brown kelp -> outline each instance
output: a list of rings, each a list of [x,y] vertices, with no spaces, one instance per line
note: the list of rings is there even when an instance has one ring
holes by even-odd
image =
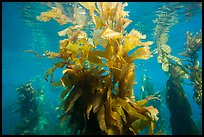
[[[182,83],[184,78],[190,79],[189,78],[188,73],[188,69],[186,66],[182,65],[181,59],[177,57],[170,55],[171,51],[171,47],[167,45],[169,28],[173,25],[179,21],[176,17],[175,8],[177,7],[173,7],[166,5],[162,7],[161,7],[159,11],[157,12],[158,14],[158,18],[154,21],[157,25],[155,29],[155,37],[157,42],[158,58],[157,56],[158,62],[162,64],[162,69],[169,75],[169,79],[166,84],[166,88],[167,92],[166,98],[167,104],[169,108],[171,116],[170,115],[170,119],[172,130],[172,134],[200,134],[194,122],[191,117],[192,114],[190,105],[187,99],[184,91],[181,85],[181,81]]]
[[[166,84],[167,94],[167,104],[169,108],[171,114],[170,119],[171,124],[172,128],[172,134],[177,135],[190,135],[201,134],[191,117],[192,113],[192,111],[189,103],[184,92],[183,88],[180,83],[176,82],[173,77],[172,78],[171,75]]]
[[[31,85],[31,83],[26,83],[28,84],[24,84],[20,87],[16,89],[17,93],[18,101],[18,108],[12,112],[15,113],[20,113],[20,120],[15,130],[15,134],[20,135],[25,135],[42,134],[40,133],[43,127],[42,126],[46,124],[46,119],[44,119],[43,115],[40,110],[39,107],[40,100],[43,92],[41,91],[43,90],[35,91]]]
[[[59,53],[47,51],[45,54],[48,58],[61,59],[61,61],[54,64],[52,68],[48,69],[45,76],[46,81],[50,75],[50,81],[52,85],[67,87],[59,96],[63,103],[56,109],[60,109],[64,112],[60,118],[62,122],[68,119],[68,126],[73,132],[73,134],[139,134],[144,128],[149,128],[148,134],[153,134],[155,126],[154,121],[157,121],[158,110],[152,106],[146,107],[146,104],[149,100],[157,98],[153,96],[150,96],[142,100],[135,100],[133,88],[135,83],[135,66],[133,62],[136,59],[148,59],[151,55],[149,47],[153,42],[142,42],[141,39],[146,39],[146,35],[142,35],[139,31],[133,29],[128,33],[125,32],[125,28],[132,22],[127,18],[128,12],[124,11],[124,7],[127,6],[127,3],[117,2],[79,2],[74,5],[84,10],[79,12],[89,18],[90,18],[93,24],[91,38],[88,35],[82,28],[86,25],[83,23],[72,24],[75,26],[71,26],[59,32],[59,36],[66,36],[67,38],[60,41]],[[54,7],[50,11],[42,13],[37,19],[42,21],[46,21],[53,19],[60,23],[59,21],[63,15],[61,9]],[[58,67],[63,69],[62,73],[63,75],[59,81],[55,82],[53,76],[54,72]],[[77,18],[79,22],[83,22],[83,18]],[[80,13],[76,12],[74,17]],[[134,50],[131,54],[128,52]]]
[[[189,60],[185,60],[188,61],[188,65],[187,66],[190,71],[189,78],[189,79],[192,83],[193,88],[194,92],[194,99],[201,109],[202,109],[202,66],[199,65],[198,54],[197,52],[202,48],[202,32],[201,32],[193,37],[192,34],[193,33],[187,32],[187,40],[186,44],[185,51],[180,54],[184,56]]]

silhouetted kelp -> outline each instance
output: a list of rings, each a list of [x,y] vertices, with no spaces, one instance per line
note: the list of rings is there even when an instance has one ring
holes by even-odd
[[[73,5],[83,10],[75,11],[73,18],[77,19],[76,22],[69,21],[67,16],[62,12],[62,8],[53,7],[50,11],[42,13],[37,19],[45,22],[53,19],[62,25],[71,22],[75,26],[71,26],[59,32],[59,36],[68,36],[68,38],[60,41],[60,48],[58,53],[47,51],[44,53],[48,58],[61,59],[61,61],[54,64],[52,68],[48,69],[45,76],[46,81],[50,75],[51,76],[50,83],[55,86],[62,86],[67,88],[60,94],[61,105],[56,108],[62,110],[63,114],[60,118],[62,122],[68,119],[68,126],[73,132],[73,134],[139,134],[144,128],[149,128],[148,134],[154,134],[154,130],[155,126],[154,121],[157,121],[158,110],[152,106],[146,107],[146,103],[152,99],[157,99],[153,96],[150,96],[142,100],[136,101],[134,97],[133,87],[135,83],[135,66],[133,62],[136,59],[147,59],[151,57],[149,46],[153,42],[143,42],[139,39],[145,39],[147,35],[143,35],[138,31],[133,29],[129,34],[125,33],[125,29],[131,21],[127,18],[128,12],[123,11],[127,3],[109,2],[111,3],[103,2],[80,2]],[[83,29],[85,25],[82,18],[90,18],[94,27],[92,30],[92,38],[89,38],[87,34]],[[58,68],[63,68],[63,76],[58,82],[54,82],[53,76],[54,72]],[[80,14],[87,17],[80,18],[75,15]],[[132,54],[127,54],[131,50],[136,49]],[[101,46],[102,50],[97,46]]]
[[[192,113],[192,111],[189,103],[187,99],[183,89],[180,83],[176,82],[175,81],[173,77],[170,77],[166,84],[167,92],[167,104],[171,113],[170,120],[172,127],[172,134],[175,135],[197,135],[201,134],[197,128],[194,122],[191,117]]]
[[[46,123],[46,119],[44,118],[42,113],[39,108],[41,97],[43,92],[41,91],[43,90],[35,91],[31,85],[31,83],[26,83],[28,84],[24,84],[20,87],[16,89],[17,93],[18,100],[17,105],[18,103],[18,109],[14,110],[13,113],[20,113],[20,120],[16,127],[15,132],[15,134],[20,135],[27,135],[42,134],[41,132],[43,128],[43,127]]]
[[[189,79],[193,82],[193,78],[191,78],[188,75],[188,71],[189,67],[182,65],[182,60],[177,57],[170,55],[171,51],[171,47],[167,45],[169,28],[173,25],[178,22],[178,20],[175,11],[176,7],[173,7],[166,5],[165,6],[160,8],[158,12],[158,18],[153,22],[157,24],[157,25],[155,29],[155,37],[157,42],[158,58],[158,62],[162,64],[162,69],[170,76],[169,79],[166,84],[167,95],[166,96],[167,104],[169,108],[171,116],[170,115],[170,119],[172,130],[172,134],[201,134],[194,123],[194,122],[191,117],[192,114],[190,105],[187,99],[184,91],[180,83],[183,82],[183,78]],[[202,43],[202,41],[200,37],[196,40],[198,43]],[[193,48],[196,52],[198,48],[198,47],[194,46]],[[201,75],[197,75],[199,76],[197,82],[201,80]],[[188,46],[189,44],[191,42],[188,42]],[[202,98],[202,93],[201,95],[199,94]],[[202,83],[202,81],[198,83]]]

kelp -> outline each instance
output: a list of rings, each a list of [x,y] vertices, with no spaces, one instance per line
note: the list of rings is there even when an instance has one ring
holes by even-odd
[[[40,16],[37,16],[37,20],[46,22],[50,20],[50,19],[54,19],[55,20],[61,25],[65,24],[69,21],[67,17],[65,16],[67,15],[62,14],[60,9],[53,7],[52,8],[50,11],[46,12],[42,12]]]
[[[167,82],[166,84],[167,94],[167,104],[169,108],[171,114],[170,118],[170,122],[172,126],[172,134],[175,135],[187,135],[185,134],[192,135],[198,135],[202,133],[198,130],[198,129],[192,118],[191,119],[192,111],[190,105],[190,104],[187,99],[183,89],[180,83],[176,82],[173,77],[170,77]]]
[[[153,21],[156,25],[157,24],[154,30],[154,36],[156,40],[157,44],[157,48],[158,54],[157,59],[160,64],[161,62],[162,68],[163,70],[168,73],[169,72],[169,68],[171,61],[172,60],[176,62],[177,64],[181,64],[181,63],[180,59],[174,56],[170,55],[171,53],[171,49],[169,45],[167,44],[168,38],[168,33],[171,26],[172,26],[179,22],[178,21],[177,15],[175,11],[175,8],[177,7],[173,7],[170,5],[167,5],[160,7],[158,11],[156,12],[158,17],[158,18]]]
[[[91,39],[83,29],[83,25],[77,25],[72,21],[73,25],[59,32],[59,36],[65,36],[65,40],[60,40],[60,45],[58,53],[47,51],[45,54],[48,58],[61,59],[61,61],[54,64],[52,68],[48,69],[45,76],[46,81],[50,75],[51,76],[50,83],[56,86],[62,86],[67,88],[60,94],[61,105],[56,109],[64,112],[60,118],[63,123],[70,117],[68,124],[68,127],[75,131],[79,131],[82,134],[139,134],[142,129],[149,127],[149,131],[148,134],[154,134],[154,122],[158,120],[157,116],[158,110],[152,106],[146,107],[146,103],[150,100],[158,98],[151,96],[143,100],[135,100],[133,88],[135,83],[135,66],[133,61],[137,59],[147,59],[151,57],[149,46],[153,42],[143,42],[146,37],[147,36],[138,31],[133,29],[130,33],[126,34],[124,29],[128,26],[131,21],[127,18],[128,12],[123,11],[127,3],[109,2],[87,2],[74,3],[82,7],[81,11],[90,13],[86,16],[90,16],[94,25]],[[53,84],[53,79],[54,71],[58,68],[63,68],[62,73],[63,75],[60,80],[61,84],[57,83]],[[56,14],[52,10],[47,12],[51,18],[55,18]],[[129,55],[128,51],[140,46],[136,51]],[[103,49],[98,48],[100,45]]]
[[[179,3],[178,3],[173,6],[175,6],[174,8],[171,4],[160,7],[158,12],[157,13],[158,18],[154,20],[154,24],[155,22],[157,24],[154,30],[155,30],[154,34],[157,44],[157,48],[158,54],[157,58],[159,63],[161,63],[161,66],[162,68],[167,74],[172,76],[180,82],[183,81],[183,77],[184,78],[188,79],[189,78],[187,69],[182,63],[180,58],[171,55],[171,49],[169,45],[167,45],[168,37],[168,33],[171,26],[172,26],[179,22],[178,21],[177,15],[175,11],[180,5]]]
[[[36,17],[37,20],[46,22],[52,19],[53,19],[59,23],[61,25],[63,25],[69,23],[73,23],[74,25],[83,26],[85,30],[86,29],[90,26],[91,22],[90,19],[92,18],[86,13],[88,12],[84,9],[82,7],[79,3],[73,2],[53,2],[55,3],[49,2],[43,2],[42,4],[46,5],[48,7],[52,9],[47,12],[42,12],[41,15]]]
[[[36,91],[34,91],[33,86],[32,88],[31,83],[25,83],[20,87],[16,89],[18,101],[17,106],[18,104],[18,108],[12,112],[15,113],[20,113],[20,119],[15,129],[15,134],[20,135],[34,135],[39,134],[42,132],[43,128],[42,126],[47,124],[46,121],[46,120],[42,112],[41,113],[39,107],[40,103],[40,100],[38,99],[42,98],[43,91],[42,90]]]
[[[190,78],[188,70],[189,68],[185,65],[183,65],[181,61],[182,60],[177,57],[170,55],[171,51],[171,48],[167,45],[169,28],[173,25],[177,23],[178,21],[176,17],[175,8],[170,5],[166,5],[166,6],[161,7],[159,11],[157,12],[158,18],[153,22],[157,24],[157,25],[155,29],[155,37],[157,42],[158,58],[157,56],[158,62],[162,64],[161,65],[162,68],[170,77],[166,84],[167,92],[167,103],[171,114],[170,119],[173,134],[200,134],[194,122],[191,117],[192,113],[191,108],[181,85],[181,81],[183,83],[184,78],[191,80],[190,79]],[[201,45],[197,46],[199,47],[194,47],[196,52],[197,51]],[[202,43],[201,39],[197,39],[197,43]],[[185,130],[181,129],[181,127],[185,127]],[[187,43],[189,44],[190,42],[188,39]],[[187,55],[186,51],[183,55]],[[178,101],[180,102],[175,105],[175,102],[179,102]],[[185,126],[189,124],[188,128]]]
[[[192,38],[192,33],[188,32],[187,31],[186,37],[187,35],[187,39],[186,46],[184,52],[180,53],[182,55],[189,59],[187,67],[190,71],[190,74],[189,79],[192,83],[192,85],[194,89],[194,99],[198,105],[202,108],[202,66],[199,65],[198,57],[198,53],[197,53],[202,47],[202,32],[201,32],[193,37]]]

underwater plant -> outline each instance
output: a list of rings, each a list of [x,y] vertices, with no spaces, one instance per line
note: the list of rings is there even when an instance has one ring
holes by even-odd
[[[154,23],[158,24],[157,25],[155,29],[155,37],[157,42],[158,58],[157,56],[158,62],[162,64],[162,68],[169,76],[169,78],[166,84],[166,91],[167,89],[166,97],[166,101],[170,111],[171,117],[170,115],[170,119],[172,130],[172,134],[200,134],[200,132],[196,126],[192,118],[191,119],[192,111],[190,105],[187,99],[181,83],[185,83],[183,81],[184,78],[189,79],[188,73],[188,69],[184,64],[183,66],[180,58],[170,55],[171,51],[171,47],[166,44],[168,40],[168,35],[169,27],[174,24],[178,21],[175,15],[175,11],[170,7],[166,6],[160,8],[160,11],[158,11],[158,19],[156,19]],[[166,22],[169,20],[167,19],[172,19],[171,22]],[[171,25],[166,25],[166,24],[170,24]],[[168,31],[163,31],[163,30],[167,30]]]
[[[60,95],[61,105],[56,108],[62,110],[63,114],[60,118],[62,122],[68,121],[68,126],[74,134],[139,134],[144,128],[149,128],[148,134],[154,134],[155,124],[154,122],[158,120],[157,116],[158,110],[152,106],[146,106],[147,102],[153,99],[157,99],[157,97],[149,96],[142,100],[135,100],[133,90],[135,82],[135,66],[133,61],[136,59],[148,59],[152,56],[149,47],[153,42],[142,42],[141,39],[146,39],[146,35],[142,35],[139,31],[133,29],[127,34],[124,29],[132,22],[127,18],[128,12],[124,11],[124,7],[127,6],[127,3],[117,2],[79,2],[74,5],[84,10],[81,14],[85,15],[92,20],[92,30],[91,39],[89,36],[83,29],[85,24],[81,23],[73,24],[75,26],[70,26],[64,30],[58,32],[59,36],[66,36],[67,38],[60,41],[59,53],[47,51],[44,54],[49,58],[61,60],[53,65],[54,66],[46,71],[45,79],[48,81],[48,77],[50,76],[50,81],[53,86],[62,86],[66,88]],[[52,19],[56,20],[61,25],[67,21],[61,22],[62,18],[64,15],[60,9],[53,6],[50,11],[42,13],[37,19],[46,22]],[[62,73],[63,75],[59,81],[54,82],[54,72],[58,67],[63,69]],[[82,19],[78,18],[78,22],[83,22],[83,19]]]
[[[189,79],[192,83],[193,88],[194,92],[194,99],[201,109],[202,109],[202,65],[200,68],[198,57],[198,53],[197,53],[202,47],[202,32],[201,32],[193,37],[192,38],[192,33],[188,32],[186,33],[187,37],[187,41],[185,49],[185,51],[180,54],[184,56],[187,58],[188,58],[188,63],[187,68],[190,70]]]
[[[15,110],[14,109],[13,113],[20,113],[20,120],[15,130],[15,134],[22,135],[30,135],[39,134],[42,129],[42,128],[46,123],[46,119],[43,117],[41,112],[39,108],[39,105],[42,94],[43,93],[42,90],[35,92],[32,86],[31,87],[31,83],[26,83],[28,84],[24,84],[20,87],[16,89],[18,98],[18,102],[17,103],[19,107]]]
[[[192,111],[189,103],[184,92],[183,88],[180,83],[174,81],[176,80],[174,79],[171,75],[166,84],[167,94],[167,104],[169,108],[171,114],[170,119],[171,124],[172,128],[172,134],[175,135],[197,135],[201,134],[201,133],[198,129],[191,116],[192,115]]]

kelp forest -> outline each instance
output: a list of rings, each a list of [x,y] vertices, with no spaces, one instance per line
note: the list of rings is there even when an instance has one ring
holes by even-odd
[[[46,59],[52,61],[52,67],[44,66],[45,72],[41,79],[51,86],[56,87],[59,96],[57,100],[51,100],[57,104],[51,111],[55,111],[57,119],[55,128],[49,129],[48,114],[43,112],[43,106],[46,106],[44,89],[39,89],[32,87],[32,82],[25,82],[16,89],[18,103],[13,113],[18,113],[20,116],[20,120],[15,129],[15,134],[26,135],[55,134],[74,135],[72,134],[85,135],[166,135],[170,134],[175,135],[202,135],[202,125],[198,125],[192,116],[193,112],[192,107],[186,95],[185,86],[189,86],[193,89],[187,92],[192,92],[192,99],[201,111],[200,116],[202,119],[202,62],[199,61],[202,44],[202,31],[198,32],[184,32],[185,40],[182,52],[176,53],[173,47],[182,45],[173,45],[173,42],[168,42],[174,38],[170,36],[172,28],[180,21],[176,11],[182,10],[186,21],[191,20],[193,8],[202,9],[202,2],[196,2],[187,6],[183,3],[179,2],[164,4],[158,8],[154,19],[151,23],[155,25],[152,35],[155,39],[150,39],[149,35],[143,34],[142,29],[132,28],[128,28],[133,22],[129,16],[129,11],[124,10],[133,3],[121,2],[44,2],[40,4],[48,8],[35,17],[36,22],[47,24],[55,22],[59,27],[64,25],[64,29],[58,32],[59,39],[57,40],[59,44],[53,46],[58,47],[58,51],[53,51],[49,49],[44,50],[42,54],[33,49],[26,49],[22,53],[39,59]],[[151,74],[148,74],[144,63],[153,58],[157,59],[156,62],[160,67],[160,73],[164,73],[167,78],[164,83],[162,91],[157,89]],[[58,129],[58,133],[47,132],[54,129]],[[134,87],[139,83],[140,87],[139,90]],[[144,62],[143,66],[137,62]],[[168,112],[169,119],[165,118]],[[141,77],[138,76],[141,71]],[[61,73],[60,77],[57,73]],[[169,123],[170,127],[166,124]]]

